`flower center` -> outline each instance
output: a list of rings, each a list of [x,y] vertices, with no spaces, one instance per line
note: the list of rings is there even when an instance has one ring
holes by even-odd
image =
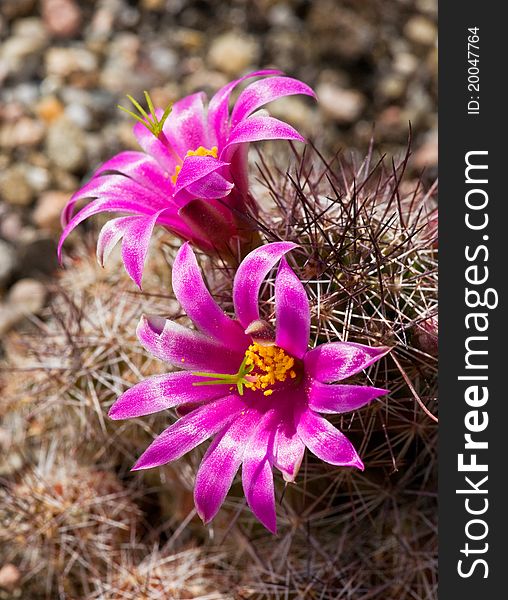
[[[230,384],[237,386],[239,394],[243,395],[245,387],[254,391],[263,390],[263,395],[268,396],[273,393],[273,386],[280,382],[286,381],[288,377],[295,379],[297,374],[294,368],[295,364],[295,359],[278,346],[272,345],[262,345],[255,342],[248,347],[237,374],[226,374],[197,372],[191,373],[196,376],[210,378],[206,381],[193,383],[194,386]]]
[[[218,155],[218,150],[217,146],[213,146],[210,150],[202,146],[200,146],[195,150],[188,150],[185,157],[192,156],[200,156],[202,157],[207,156],[211,156],[217,159]],[[182,167],[181,165],[177,165],[174,174],[171,178],[172,183],[175,184]]]
[[[293,357],[285,353],[283,349],[274,345],[261,345],[257,343],[253,343],[248,348],[245,355],[246,358],[245,363],[247,367],[252,366],[252,369],[247,377],[246,387],[253,390],[264,390],[263,393],[267,396],[273,393],[272,387],[278,382],[283,382],[289,377],[294,380],[297,375],[294,369],[295,361]]]

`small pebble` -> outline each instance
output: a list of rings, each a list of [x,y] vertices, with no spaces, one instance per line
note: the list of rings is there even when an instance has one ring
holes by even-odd
[[[46,148],[49,158],[54,165],[72,173],[78,171],[84,166],[86,157],[83,136],[83,131],[74,123],[65,117],[62,117],[51,123],[46,140]]]
[[[378,92],[384,99],[393,100],[400,98],[404,94],[406,87],[406,82],[402,76],[398,75],[391,75],[384,78],[379,82]]]
[[[24,169],[19,164],[4,170],[0,175],[0,197],[6,202],[11,205],[26,206],[32,203],[33,195],[33,191],[27,180]]]
[[[320,108],[327,116],[340,124],[346,124],[351,123],[359,117],[365,105],[366,101],[363,95],[355,90],[342,88],[330,83],[322,83],[317,87],[316,91]]]
[[[97,69],[98,65],[96,56],[91,52],[84,48],[80,47],[52,47],[46,52],[45,59],[46,70],[49,75],[65,78],[77,73],[94,73]]]
[[[411,17],[404,27],[404,32],[408,39],[418,44],[429,46],[435,44],[437,37],[437,28],[434,22],[423,16],[418,15]]]
[[[3,335],[19,323],[26,317],[37,313],[43,308],[46,297],[46,290],[44,285],[40,282],[34,279],[26,278],[17,281],[11,288],[4,302],[0,307],[0,335]]]
[[[41,99],[37,104],[35,108],[36,112],[39,116],[44,122],[49,123],[55,120],[61,116],[64,110],[62,103],[54,96],[48,96]]]
[[[145,10],[152,11],[163,11],[166,6],[167,0],[141,0],[141,5]]]
[[[0,45],[0,64],[5,72],[5,74],[13,74],[19,79],[32,77],[38,69],[41,53],[48,41],[46,32],[42,23],[39,19],[31,18],[16,21],[16,27],[13,28],[13,35]]]
[[[69,193],[57,190],[50,190],[45,192],[39,197],[32,215],[33,222],[41,229],[57,232],[61,231],[60,216],[63,209],[70,197]]]
[[[62,38],[68,38],[74,36],[79,30],[82,18],[81,10],[78,4],[73,0],[42,0],[42,15],[47,28],[54,36]]]
[[[26,147],[35,146],[43,141],[45,132],[45,127],[40,121],[27,117],[23,117],[14,123],[9,123],[0,128],[0,146],[6,148],[15,149],[21,147]]]
[[[22,223],[20,215],[16,212],[11,212],[3,215],[0,221],[0,236],[6,240],[12,242],[16,242],[19,238],[20,233],[22,229]]]
[[[218,36],[214,39],[209,50],[208,57],[208,62],[214,67],[231,76],[237,76],[243,73],[247,68],[256,63],[260,54],[260,48],[257,42],[252,38],[232,32]]]
[[[27,181],[34,192],[40,193],[48,188],[51,180],[51,175],[47,168],[32,164],[25,170],[25,176]],[[32,161],[35,159],[32,157]]]
[[[19,583],[21,578],[21,574],[18,568],[14,564],[8,563],[3,565],[0,569],[0,588],[2,588],[10,591],[14,589]]]
[[[66,106],[65,111],[65,116],[79,127],[82,129],[87,129],[91,126],[92,122],[92,116],[89,109],[85,106],[77,103],[73,103]]]
[[[10,289],[6,299],[6,303],[11,305],[17,307],[20,312],[24,314],[33,314],[39,311],[43,307],[46,295],[46,290],[44,284],[35,279],[29,278],[25,278],[17,281]]]

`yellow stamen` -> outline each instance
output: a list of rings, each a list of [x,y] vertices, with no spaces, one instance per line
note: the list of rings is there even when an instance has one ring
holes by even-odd
[[[252,380],[245,382],[245,387],[254,390],[266,390],[262,393],[266,396],[272,395],[273,390],[268,388],[274,385],[278,382],[284,382],[289,375],[292,379],[296,378],[296,373],[293,369],[295,362],[294,358],[285,353],[283,349],[277,346],[264,346],[257,343],[252,343],[248,348],[245,355],[245,365],[252,365],[255,369],[251,372]]]
[[[217,158],[218,156],[218,150],[217,146],[213,146],[210,150],[202,146],[200,146],[195,150],[190,150],[186,153],[186,157],[191,156],[201,156],[199,157],[210,156]],[[176,184],[177,179],[182,167],[181,165],[176,165],[174,174],[171,178],[172,183]]]

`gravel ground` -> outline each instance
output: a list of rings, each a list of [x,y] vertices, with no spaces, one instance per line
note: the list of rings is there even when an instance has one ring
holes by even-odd
[[[119,150],[135,147],[129,120],[115,107],[128,92],[138,98],[146,88],[161,106],[199,89],[211,93],[232,78],[259,67],[275,66],[315,87],[319,98],[317,106],[298,97],[281,100],[271,106],[271,113],[289,120],[328,153],[341,148],[365,150],[374,129],[378,149],[395,155],[405,148],[410,120],[413,127],[414,172],[424,169],[433,178],[437,162],[436,106],[437,55],[436,46],[437,0],[294,0],[280,1],[270,0],[206,2],[202,0],[86,0],[0,0],[0,335],[28,313],[37,312],[45,302],[44,284],[56,269],[55,246],[59,231],[59,213],[69,196],[100,162]]]

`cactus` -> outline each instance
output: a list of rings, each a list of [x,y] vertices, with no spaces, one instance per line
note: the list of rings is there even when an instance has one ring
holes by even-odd
[[[285,168],[280,157],[259,154],[257,180],[251,190],[261,209],[252,220],[264,241],[290,240],[300,244],[289,261],[306,287],[312,305],[312,344],[340,340],[391,346],[393,350],[357,380],[392,391],[363,409],[332,420],[355,443],[367,467],[363,473],[322,464],[307,453],[295,484],[277,483],[279,536],[273,537],[258,524],[246,508],[240,484],[235,483],[218,517],[206,528],[201,525],[192,505],[193,477],[204,449],[198,449],[178,462],[158,470],[129,474],[129,468],[150,440],[173,420],[169,414],[111,424],[105,415],[117,395],[139,380],[167,368],[148,356],[136,340],[135,327],[143,312],[182,320],[179,307],[171,299],[169,266],[179,244],[159,230],[143,277],[143,293],[134,290],[125,273],[110,259],[105,269],[99,268],[85,242],[76,242],[72,270],[64,271],[53,289],[51,307],[40,319],[6,339],[5,399],[0,410],[14,433],[2,443],[16,462],[2,473],[6,479],[1,501],[4,526],[2,560],[18,565],[29,597],[108,598],[209,598],[434,599],[436,595],[436,500],[437,242],[435,188],[408,174],[409,152],[397,162],[375,158],[372,149],[363,161],[338,156],[328,162],[315,148],[291,157],[292,167]],[[211,293],[229,314],[233,268],[228,256],[198,256]],[[271,319],[273,312],[273,277],[261,292],[263,317]],[[58,440],[54,451],[46,448],[48,438]],[[20,531],[27,532],[29,543],[22,541]]]
[[[113,473],[78,464],[72,458],[62,455],[56,446],[52,446],[40,451],[39,462],[36,467],[26,469],[0,492],[1,542],[6,545],[6,560],[19,559],[25,583],[36,580],[40,591],[45,590],[48,598],[57,593],[62,597],[72,596],[87,589],[91,573],[105,572],[107,562],[118,555],[122,544],[128,541],[135,532],[141,517],[140,510],[132,500],[129,493]]]

